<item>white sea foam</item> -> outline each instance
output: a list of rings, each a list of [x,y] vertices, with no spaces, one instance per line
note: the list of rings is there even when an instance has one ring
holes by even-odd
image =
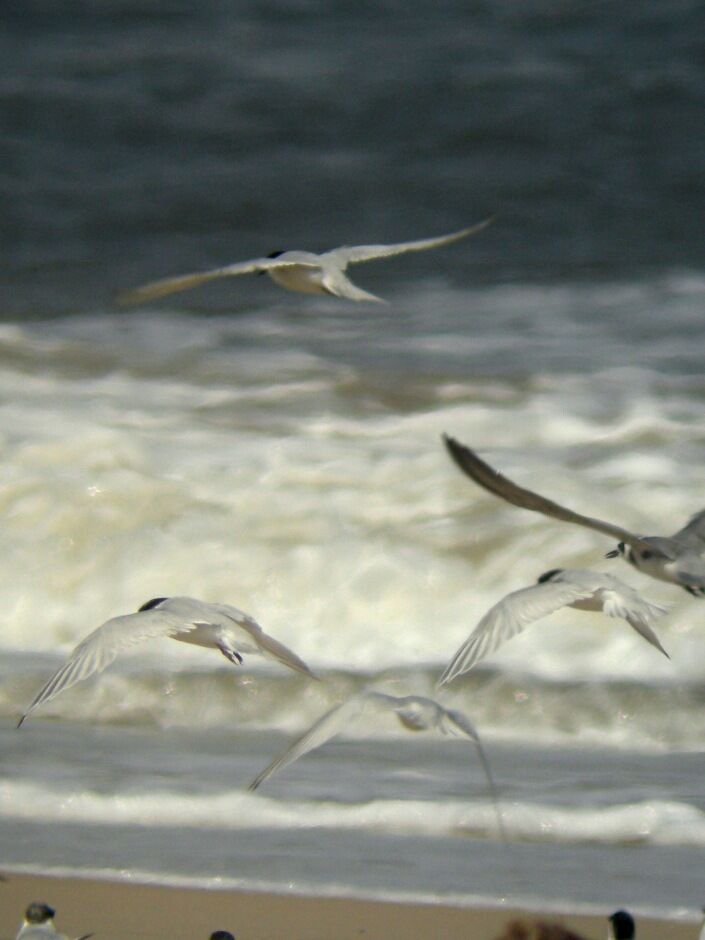
[[[0,795],[5,819],[124,827],[131,826],[231,830],[254,829],[322,829],[385,832],[413,836],[493,838],[496,834],[495,812],[491,803],[481,800],[372,800],[359,804],[305,801],[283,801],[239,791],[191,795],[156,790],[105,795],[88,791],[80,792],[53,790],[25,780],[0,783]],[[512,801],[501,808],[509,839],[513,842],[631,844],[705,846],[705,813],[686,803],[651,800],[622,806],[572,808]]]
[[[503,506],[456,473],[438,440],[448,430],[477,447],[509,475],[572,506],[635,528],[673,530],[701,505],[700,460],[688,459],[705,447],[705,428],[691,425],[692,398],[645,369],[607,368],[599,376],[501,372],[486,380],[448,366],[442,380],[409,371],[405,360],[388,376],[355,359],[362,347],[359,316],[338,315],[328,342],[320,319],[178,317],[162,314],[129,319],[106,316],[7,328],[0,338],[0,393],[14,405],[0,409],[0,538],[4,561],[0,592],[4,613],[2,643],[7,651],[65,652],[99,623],[156,595],[182,593],[241,605],[315,667],[366,674],[425,663],[440,669],[487,608],[500,597],[558,565],[596,565],[620,574],[656,601],[675,605],[658,629],[673,659],[660,657],[622,624],[573,610],[559,613],[503,648],[491,661],[505,669],[554,681],[580,678],[664,683],[705,679],[705,660],[691,654],[699,639],[695,601],[601,556],[612,544],[598,535]],[[366,332],[380,321],[403,355],[423,336],[467,328],[467,294],[458,294],[458,313],[451,309],[433,330],[411,308],[409,337],[390,320],[364,320]],[[217,656],[164,641],[134,655],[174,671],[221,669]],[[510,288],[477,292],[476,302],[506,317],[521,295]],[[559,318],[578,295],[563,287],[550,294],[547,318]],[[612,296],[607,287],[576,300],[581,311]],[[527,299],[539,307],[549,296],[539,289]],[[339,337],[350,334],[356,341],[341,349]],[[625,298],[644,299],[642,287]]]

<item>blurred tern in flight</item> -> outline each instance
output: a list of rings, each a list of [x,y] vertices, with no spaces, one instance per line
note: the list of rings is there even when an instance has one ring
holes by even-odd
[[[319,254],[297,250],[272,252],[269,256],[236,263],[208,271],[158,280],[126,292],[118,298],[121,303],[128,305],[141,303],[177,292],[190,289],[212,280],[251,273],[267,274],[278,285],[292,291],[310,294],[326,294],[348,300],[384,302],[382,299],[357,287],[345,274],[348,265],[445,246],[479,232],[489,225],[493,219],[489,218],[472,227],[437,237],[390,245],[344,246]]]
[[[475,664],[496,650],[504,643],[520,633],[531,623],[566,606],[589,611],[601,611],[609,616],[623,618],[649,643],[670,659],[649,623],[664,613],[665,609],[645,601],[631,587],[611,575],[584,569],[553,569],[540,576],[536,584],[508,594],[485,614],[469,637],[456,653],[440,677],[437,687],[443,686],[469,671]]]
[[[24,921],[14,940],[68,940],[66,935],[59,933],[54,924],[55,911],[45,903],[33,902],[26,909]],[[78,940],[87,940],[94,934],[85,934]]]
[[[669,537],[637,535],[619,526],[577,513],[514,483],[478,457],[477,453],[445,434],[443,440],[451,456],[462,471],[479,485],[493,494],[518,507],[541,513],[552,518],[574,523],[620,539],[617,548],[607,553],[606,557],[612,558],[620,555],[636,568],[651,577],[680,586],[694,596],[705,596],[705,509],[694,515],[684,527]]]
[[[351,698],[327,712],[318,720],[282,754],[260,773],[247,789],[254,791],[271,776],[307,753],[321,746],[338,734],[352,721],[364,713],[394,712],[403,727],[411,731],[437,730],[446,735],[466,737],[474,743],[484,771],[497,817],[498,828],[502,839],[506,837],[495,784],[479,735],[474,726],[465,715],[458,711],[446,709],[434,700],[417,695],[398,697],[374,691],[365,691]]]
[[[153,638],[166,637],[207,648],[217,649],[233,664],[243,664],[242,654],[261,654],[311,678],[317,678],[303,661],[284,645],[264,632],[251,616],[230,605],[204,602],[189,597],[154,598],[142,605],[136,613],[116,617],[107,621],[86,637],[74,650],[68,659],[40,690],[18,723],[18,728],[33,710],[92,674],[103,671],[120,653],[141,642]]]

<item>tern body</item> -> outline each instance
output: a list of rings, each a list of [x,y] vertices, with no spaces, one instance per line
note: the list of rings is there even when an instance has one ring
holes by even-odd
[[[588,611],[603,612],[609,616],[622,618],[649,643],[665,655],[668,655],[650,625],[653,620],[665,612],[663,608],[645,601],[628,585],[611,575],[584,569],[554,569],[543,574],[534,585],[508,594],[485,614],[476,627],[451,660],[438,681],[439,687],[447,684],[467,672],[504,643],[520,633],[531,623],[566,606]]]
[[[55,912],[49,905],[38,902],[32,902],[26,910],[24,920],[14,940],[70,940],[67,936],[58,931],[54,923]],[[82,935],[78,940],[88,940],[93,934]]]
[[[288,648],[264,632],[252,617],[231,605],[205,602],[187,597],[161,598],[148,600],[137,612],[109,619],[85,638],[37,694],[20,721],[18,727],[33,710],[90,675],[103,670],[122,652],[143,641],[153,638],[166,637],[210,649],[216,649],[232,663],[242,664],[242,653],[263,655],[312,678],[316,678],[307,665]]]
[[[254,791],[271,776],[307,753],[321,746],[341,732],[346,726],[364,713],[394,713],[402,726],[408,730],[416,732],[431,730],[439,731],[443,734],[464,737],[472,741],[476,748],[486,776],[497,816],[498,828],[504,839],[505,833],[497,796],[497,791],[479,735],[474,726],[463,713],[445,708],[433,699],[415,695],[398,697],[375,691],[367,690],[351,698],[330,710],[319,719],[282,754],[263,770],[248,787]]]
[[[128,305],[150,301],[163,296],[190,289],[213,280],[252,273],[266,274],[281,287],[292,291],[309,294],[325,294],[352,301],[385,302],[378,297],[356,286],[345,273],[348,265],[441,247],[472,235],[484,229],[493,220],[487,219],[474,226],[441,236],[388,245],[343,246],[320,254],[298,250],[273,252],[270,256],[253,259],[202,272],[157,280],[126,292],[120,298],[121,302]]]
[[[450,455],[461,470],[483,488],[513,505],[601,532],[619,539],[618,547],[608,553],[607,557],[622,556],[637,569],[654,578],[680,586],[695,596],[705,596],[705,509],[696,513],[684,527],[669,537],[638,535],[617,525],[577,513],[515,483],[491,467],[472,450],[451,437],[444,434],[443,440]]]

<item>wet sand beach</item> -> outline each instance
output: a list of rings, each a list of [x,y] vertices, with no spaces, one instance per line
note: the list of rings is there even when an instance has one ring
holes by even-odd
[[[574,915],[506,908],[458,907],[447,905],[284,894],[160,886],[94,879],[35,875],[11,875],[0,887],[0,938],[13,938],[25,907],[32,900],[43,900],[57,909],[56,927],[73,937],[92,930],[97,940],[153,940],[168,937],[172,940],[207,939],[214,930],[230,930],[238,940],[408,940],[499,937],[509,922],[520,917],[528,922],[543,921],[558,922],[592,939],[605,937],[606,919],[596,915]],[[659,920],[637,915],[638,940],[696,940],[699,926],[691,921]]]

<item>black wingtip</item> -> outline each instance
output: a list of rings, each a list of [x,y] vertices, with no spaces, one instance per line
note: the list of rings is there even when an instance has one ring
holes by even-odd
[[[19,729],[22,725],[27,717],[27,712],[20,717],[20,718],[16,726],[16,729]]]
[[[454,456],[456,452],[459,448],[461,446],[457,440],[450,435],[444,432],[442,435],[442,440],[444,445],[451,455]]]
[[[449,434],[443,432],[442,439],[444,444],[450,456],[456,464],[463,472],[467,474],[465,464],[468,457],[476,457],[471,450]]]

